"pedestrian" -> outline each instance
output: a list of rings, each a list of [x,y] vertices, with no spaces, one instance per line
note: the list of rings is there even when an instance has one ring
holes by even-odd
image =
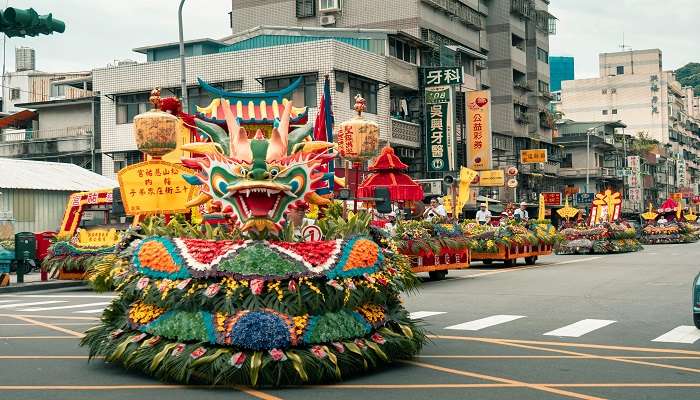
[[[519,208],[515,210],[514,214],[514,218],[519,221],[526,222],[529,220],[529,215],[527,209],[527,203],[525,202],[521,202]]]
[[[480,205],[480,209],[478,210],[476,214],[476,218],[477,222],[481,225],[484,225],[489,223],[492,217],[491,213],[487,208],[486,203],[481,203]]]
[[[437,217],[446,217],[447,213],[443,205],[439,204],[438,199],[433,197],[430,201],[430,205],[424,210],[423,215],[424,219],[430,221]]]

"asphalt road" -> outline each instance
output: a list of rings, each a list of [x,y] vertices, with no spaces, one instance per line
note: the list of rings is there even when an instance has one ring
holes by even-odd
[[[240,388],[212,389],[169,385],[95,361],[87,364],[86,351],[77,345],[81,333],[94,324],[112,295],[97,295],[83,289],[25,294],[0,295],[0,399],[145,399],[163,395],[171,399],[257,399],[359,398],[406,399],[700,399],[700,331],[691,326],[690,290],[693,277],[700,271],[700,244],[648,246],[643,252],[604,256],[551,256],[540,259],[537,265],[506,268],[495,265],[488,267],[473,263],[472,270],[452,271],[444,281],[424,283],[419,293],[405,297],[406,306],[431,331],[431,341],[418,358],[392,368],[332,386],[255,390]]]

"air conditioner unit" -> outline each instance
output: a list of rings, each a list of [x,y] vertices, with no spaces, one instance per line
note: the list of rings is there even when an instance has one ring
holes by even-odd
[[[323,26],[332,25],[336,23],[336,19],[334,15],[324,15],[320,17],[319,22],[321,26]]]
[[[319,11],[322,13],[334,12],[338,12],[341,11],[341,0],[320,0],[319,3]]]

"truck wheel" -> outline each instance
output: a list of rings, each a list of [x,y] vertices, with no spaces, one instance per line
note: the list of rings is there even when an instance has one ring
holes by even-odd
[[[438,270],[440,271],[430,271],[429,274],[430,280],[435,281],[439,281],[445,279],[446,275],[447,275],[447,271],[443,270]]]
[[[485,260],[482,261],[484,265],[491,265],[493,262],[493,260],[489,259]]]
[[[509,267],[513,266],[517,263],[517,259],[507,259],[505,260],[504,261],[504,266]]]
[[[693,316],[694,326],[695,324],[696,328],[700,329],[700,313],[694,313]]]
[[[525,257],[525,261],[526,265],[533,265],[536,263],[537,257],[535,256],[528,256],[530,257]]]

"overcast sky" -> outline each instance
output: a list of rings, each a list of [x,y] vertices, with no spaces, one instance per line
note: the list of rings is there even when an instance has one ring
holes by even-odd
[[[13,38],[6,41],[7,70],[14,69],[14,47],[23,45],[36,48],[37,69],[49,71],[87,70],[120,59],[132,59],[145,62],[145,56],[131,51],[134,47],[177,40],[177,0],[0,0],[0,4],[21,8],[34,7],[40,14],[52,12],[56,18],[64,20],[67,26],[65,33],[31,38]],[[697,43],[700,35],[700,0],[551,0],[550,11],[559,18],[557,34],[550,37],[550,55],[570,55],[576,58],[576,78],[597,77],[599,52],[620,51],[624,31],[626,44],[635,49],[660,48],[664,52],[664,69],[675,69],[691,61],[700,62],[700,47]],[[228,15],[232,0],[188,0],[185,4],[185,39],[206,37],[219,38],[230,34]]]

